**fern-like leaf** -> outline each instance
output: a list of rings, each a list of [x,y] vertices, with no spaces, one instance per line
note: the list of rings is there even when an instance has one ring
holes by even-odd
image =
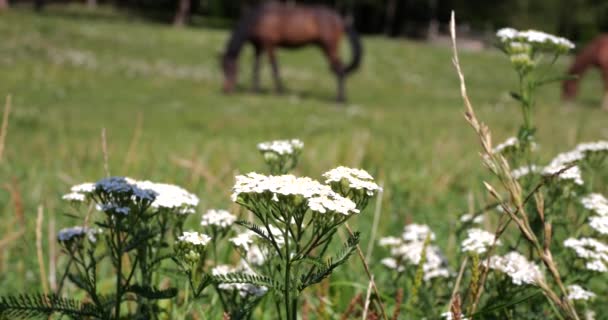
[[[224,283],[228,284],[245,283],[252,284],[258,286],[262,286],[279,291],[283,290],[283,284],[268,277],[259,275],[255,275],[246,273],[240,273],[229,273],[228,274],[212,276],[214,282],[221,284]]]
[[[99,310],[96,306],[88,303],[82,303],[76,300],[64,298],[55,294],[48,295],[40,294],[20,294],[22,295],[0,297],[0,318],[13,319],[21,319],[44,318],[56,313],[64,315],[74,319],[92,318],[93,319],[104,319],[103,311]]]
[[[354,252],[359,242],[359,233],[355,232],[347,241],[344,245],[343,249],[334,257],[330,258],[326,261],[325,265],[318,267],[317,271],[307,276],[303,276],[301,283],[298,288],[300,291],[311,285],[318,283],[329,276],[336,268],[345,263],[348,259]]]

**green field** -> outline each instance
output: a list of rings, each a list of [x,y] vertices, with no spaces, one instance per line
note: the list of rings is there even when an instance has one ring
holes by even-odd
[[[348,105],[342,106],[333,103],[335,81],[322,55],[316,48],[279,52],[282,76],[290,92],[281,96],[273,94],[269,65],[263,67],[263,95],[250,93],[251,48],[242,54],[238,93],[228,97],[220,92],[222,78],[217,59],[229,34],[225,31],[200,28],[179,29],[130,20],[107,9],[104,13],[86,15],[81,10],[51,9],[40,16],[22,8],[0,15],[0,96],[13,95],[13,107],[9,122],[5,156],[0,166],[0,182],[6,187],[0,191],[0,239],[19,228],[14,222],[15,204],[8,190],[13,187],[21,197],[27,230],[22,238],[3,246],[0,258],[0,294],[41,291],[36,258],[35,235],[36,207],[45,206],[45,225],[54,218],[56,229],[78,223],[65,215],[71,208],[60,199],[73,183],[96,180],[105,175],[100,132],[106,128],[110,174],[179,184],[201,197],[200,213],[209,208],[234,208],[229,197],[234,174],[264,170],[264,164],[256,149],[256,143],[271,139],[300,138],[306,144],[297,173],[317,178],[324,172],[339,165],[365,168],[385,186],[378,235],[397,234],[406,220],[429,224],[439,235],[438,243],[450,256],[456,245],[446,236],[459,215],[467,210],[469,194],[479,207],[487,201],[480,182],[489,176],[479,161],[477,139],[463,118],[457,78],[451,63],[451,48],[419,42],[365,36],[363,67],[347,80]],[[566,107],[559,99],[559,85],[543,88],[535,114],[541,158],[548,161],[557,152],[568,150],[578,142],[608,138],[608,113],[601,111],[601,82],[594,71],[583,82],[580,96],[575,104]],[[491,126],[496,143],[515,134],[521,121],[518,107],[508,94],[518,84],[508,61],[497,49],[460,54],[471,97],[480,117]],[[362,232],[363,248],[367,246],[374,205],[350,223]],[[367,280],[355,258],[347,271],[338,276],[366,287]],[[570,58],[558,61],[558,70],[565,70]],[[371,268],[381,275],[383,268],[373,260]],[[343,56],[349,60],[348,46],[344,44]],[[194,216],[189,222],[194,227],[198,222]],[[381,250],[375,249],[375,257],[381,258]]]

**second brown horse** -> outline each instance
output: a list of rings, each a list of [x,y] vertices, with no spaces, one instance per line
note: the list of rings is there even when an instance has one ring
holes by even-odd
[[[260,88],[259,77],[260,59],[263,52],[267,54],[271,64],[276,90],[281,93],[285,90],[280,78],[278,65],[275,51],[277,47],[295,48],[307,45],[318,45],[328,58],[331,69],[337,78],[338,85],[337,100],[341,102],[345,100],[344,83],[346,75],[358,68],[362,55],[362,48],[360,40],[353,28],[349,25],[334,11],[328,8],[320,6],[300,6],[276,3],[268,3],[253,9],[240,20],[233,32],[227,44],[226,50],[222,57],[222,66],[225,78],[223,87],[225,92],[233,92],[237,79],[237,60],[244,45],[249,42],[253,45],[255,54],[253,70],[253,89],[258,92]],[[353,54],[353,59],[348,65],[344,66],[339,57],[339,44],[344,33],[348,34]]]
[[[563,99],[570,100],[576,96],[578,89],[578,84],[581,76],[591,67],[595,67],[599,69],[603,78],[604,88],[603,108],[608,112],[608,34],[605,34],[598,37],[581,50],[581,51],[576,57],[568,71],[568,74],[575,78],[564,81],[562,95]]]

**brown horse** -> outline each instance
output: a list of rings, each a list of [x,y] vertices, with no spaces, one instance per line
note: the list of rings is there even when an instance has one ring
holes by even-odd
[[[578,88],[578,83],[582,75],[586,72],[589,67],[595,67],[599,68],[602,74],[604,85],[604,91],[603,108],[608,111],[608,35],[603,35],[596,38],[579,53],[576,57],[568,72],[569,75],[575,76],[575,78],[564,81],[563,85],[562,98],[566,100],[572,99],[576,96]]]
[[[263,52],[267,54],[271,64],[276,90],[281,93],[285,90],[280,78],[275,50],[277,47],[296,48],[313,44],[319,46],[328,58],[333,73],[337,76],[338,84],[337,101],[345,101],[344,84],[345,76],[358,68],[361,60],[362,50],[360,39],[354,30],[334,11],[328,8],[320,6],[303,6],[275,3],[267,3],[259,6],[252,10],[241,19],[234,30],[227,44],[226,50],[222,58],[222,63],[225,79],[223,88],[226,93],[233,91],[237,80],[237,63],[238,57],[244,45],[249,42],[253,45],[255,54],[253,70],[253,89],[258,92],[260,88],[259,79],[260,58]],[[349,38],[353,53],[353,61],[347,66],[343,66],[339,56],[339,45],[342,35],[346,32]]]

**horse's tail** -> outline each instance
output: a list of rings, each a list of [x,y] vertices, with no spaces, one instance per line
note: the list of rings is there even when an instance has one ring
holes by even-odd
[[[344,73],[348,74],[356,70],[359,66],[361,62],[362,58],[363,50],[361,40],[358,34],[352,25],[353,24],[348,24],[345,29],[350,43],[352,54],[352,60],[344,69]]]

